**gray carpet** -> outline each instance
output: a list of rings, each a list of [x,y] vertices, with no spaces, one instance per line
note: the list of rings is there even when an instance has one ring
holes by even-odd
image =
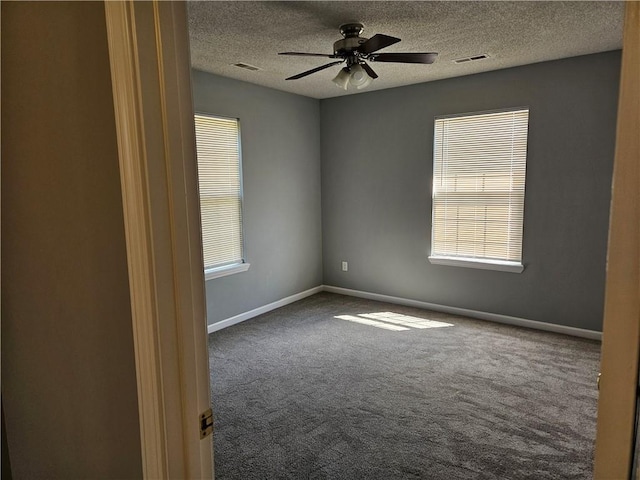
[[[591,479],[597,396],[595,383],[599,362],[600,342],[531,330],[328,293],[321,293],[208,336],[215,422],[214,445],[216,479],[537,479]],[[421,319],[447,323],[453,326],[439,326]]]

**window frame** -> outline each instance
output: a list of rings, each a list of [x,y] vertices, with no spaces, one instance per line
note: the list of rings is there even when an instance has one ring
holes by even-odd
[[[528,150],[530,119],[530,106],[520,106],[518,107],[513,107],[455,114],[439,115],[434,117],[433,130],[432,171],[431,214],[431,236],[430,253],[427,260],[432,264],[488,270],[516,273],[521,273],[526,269],[523,261],[524,245],[524,221],[525,199],[523,195],[522,214],[522,221],[521,250],[520,261],[504,260],[485,257],[470,257],[435,254],[433,253],[435,229],[434,214],[434,196],[435,190],[432,185],[435,180],[436,164],[437,159],[435,154],[436,148],[436,121],[446,119],[477,116],[490,114],[515,112],[527,110],[527,135],[525,155],[524,192],[526,192],[526,166],[528,159]]]
[[[204,252],[203,255],[203,264],[205,281],[247,271],[250,267],[250,263],[246,260],[244,217],[244,188],[241,122],[239,118],[235,117],[215,114],[198,110],[194,110],[194,130],[196,141],[196,169],[198,172],[198,198],[201,206],[200,180],[198,162],[197,135],[195,131],[195,117],[198,116],[224,120],[232,120],[236,122],[237,126],[238,150],[239,201],[240,209],[240,227],[241,235],[240,246],[241,258],[239,262],[228,263],[210,267],[204,266]],[[202,224],[202,211],[200,206],[201,222]],[[203,232],[201,227],[201,238]]]

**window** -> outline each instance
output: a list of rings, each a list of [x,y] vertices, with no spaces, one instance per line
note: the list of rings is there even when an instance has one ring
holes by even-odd
[[[432,230],[431,263],[518,272],[522,272],[522,241],[528,120],[528,109],[488,112],[458,116],[436,117],[434,132],[434,160]]]
[[[246,270],[250,267],[243,258],[242,211],[242,186],[239,123],[237,119],[222,118],[201,114],[195,114],[195,125],[202,228],[203,253],[206,280]]]

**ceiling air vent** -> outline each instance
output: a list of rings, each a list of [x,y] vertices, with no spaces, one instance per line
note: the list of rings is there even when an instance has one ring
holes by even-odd
[[[459,64],[474,61],[485,59],[490,57],[486,54],[479,54],[481,55],[476,55],[474,56],[461,58],[453,60],[454,63]]]
[[[257,71],[261,70],[260,68],[249,64],[243,63],[237,63],[232,65],[234,65],[234,66],[248,70],[253,71]]]

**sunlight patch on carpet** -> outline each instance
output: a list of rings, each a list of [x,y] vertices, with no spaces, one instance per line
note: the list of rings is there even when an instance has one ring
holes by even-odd
[[[340,315],[333,318],[335,318],[352,322],[357,323],[373,326],[380,328],[397,331],[410,330],[408,328],[401,326],[385,323],[365,318],[359,316],[347,315]]]
[[[415,317],[392,312],[377,312],[371,313],[352,315],[340,315],[333,317],[335,318],[394,331],[405,331],[413,328],[420,329],[447,327],[453,326],[453,324]]]

